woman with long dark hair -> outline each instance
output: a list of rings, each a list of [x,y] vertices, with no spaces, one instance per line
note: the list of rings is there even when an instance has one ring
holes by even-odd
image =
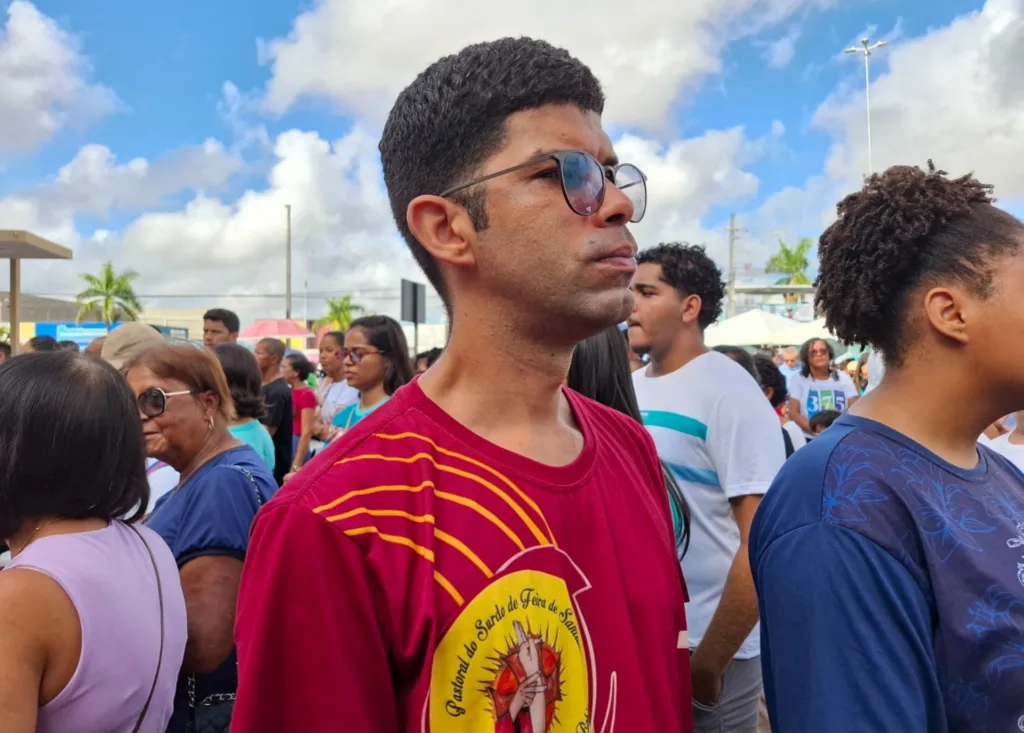
[[[573,353],[567,380],[568,387],[593,400],[627,415],[642,425],[643,422],[634,391],[627,336],[616,326],[608,329],[579,343]],[[662,467],[668,493],[678,557],[682,558],[688,548],[690,525],[690,510],[685,498],[670,470],[662,462]]]
[[[359,391],[359,402],[346,408],[333,417],[332,426],[341,431],[348,430],[386,401],[402,386],[408,383],[413,378],[413,369],[405,336],[400,324],[389,316],[373,315],[354,320],[346,334],[343,353],[344,375],[347,384]]]
[[[790,417],[809,437],[813,436],[809,421],[819,412],[827,410],[843,413],[858,400],[859,393],[851,378],[843,371],[837,370],[834,365],[835,352],[831,344],[823,339],[810,339],[801,346],[799,357],[801,366],[799,372],[791,377],[788,384],[790,395]]]

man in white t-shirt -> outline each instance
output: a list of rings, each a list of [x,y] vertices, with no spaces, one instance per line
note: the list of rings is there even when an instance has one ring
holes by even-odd
[[[630,344],[635,352],[650,356],[649,366],[632,374],[643,419],[657,446],[659,457],[670,467],[692,510],[691,543],[682,563],[690,598],[687,609],[693,690],[695,732],[754,733],[757,729],[761,682],[757,603],[750,570],[747,545],[750,524],[761,498],[785,460],[785,448],[777,416],[752,377],[732,359],[704,347],[704,330],[718,318],[725,292],[720,271],[700,246],[664,244],[641,252],[632,286],[636,302],[629,323]]]

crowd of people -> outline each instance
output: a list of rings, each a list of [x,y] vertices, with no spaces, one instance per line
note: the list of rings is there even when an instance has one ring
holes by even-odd
[[[844,364],[823,338],[780,353],[705,347],[704,331],[720,317],[726,286],[704,247],[668,242],[640,251],[628,229],[647,209],[647,178],[632,163],[619,161],[601,124],[604,95],[592,71],[565,51],[538,40],[509,38],[470,46],[427,67],[396,99],[379,144],[396,226],[447,308],[452,330],[445,349],[412,356],[398,322],[371,315],[319,340],[319,370],[274,338],[239,347],[237,315],[218,308],[205,314],[203,346],[170,341],[145,324],[124,324],[83,352],[40,341],[0,366],[0,529],[13,558],[0,577],[0,730],[86,733],[495,731],[500,732],[956,733],[1024,730],[1024,428],[1024,386],[1012,334],[1024,326],[1024,224],[993,205],[990,186],[929,167],[898,166],[872,176],[837,206],[838,217],[820,238],[817,307],[840,341],[873,349]]]

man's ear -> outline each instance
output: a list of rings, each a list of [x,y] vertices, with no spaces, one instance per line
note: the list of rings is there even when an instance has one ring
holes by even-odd
[[[689,325],[698,321],[699,316],[702,305],[702,300],[699,295],[691,294],[682,298],[680,309],[680,319],[683,324]]]
[[[407,224],[414,237],[435,260],[459,267],[472,267],[475,263],[475,253],[473,247],[476,241],[476,230],[468,213],[464,207],[450,200],[438,196],[423,195],[415,198],[408,205],[406,214]]]

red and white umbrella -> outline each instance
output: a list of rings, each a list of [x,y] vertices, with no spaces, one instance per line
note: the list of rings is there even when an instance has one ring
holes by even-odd
[[[314,334],[294,321],[286,319],[261,319],[239,332],[239,339],[250,340],[255,340],[263,338],[279,338],[283,339],[298,338],[311,338]]]

